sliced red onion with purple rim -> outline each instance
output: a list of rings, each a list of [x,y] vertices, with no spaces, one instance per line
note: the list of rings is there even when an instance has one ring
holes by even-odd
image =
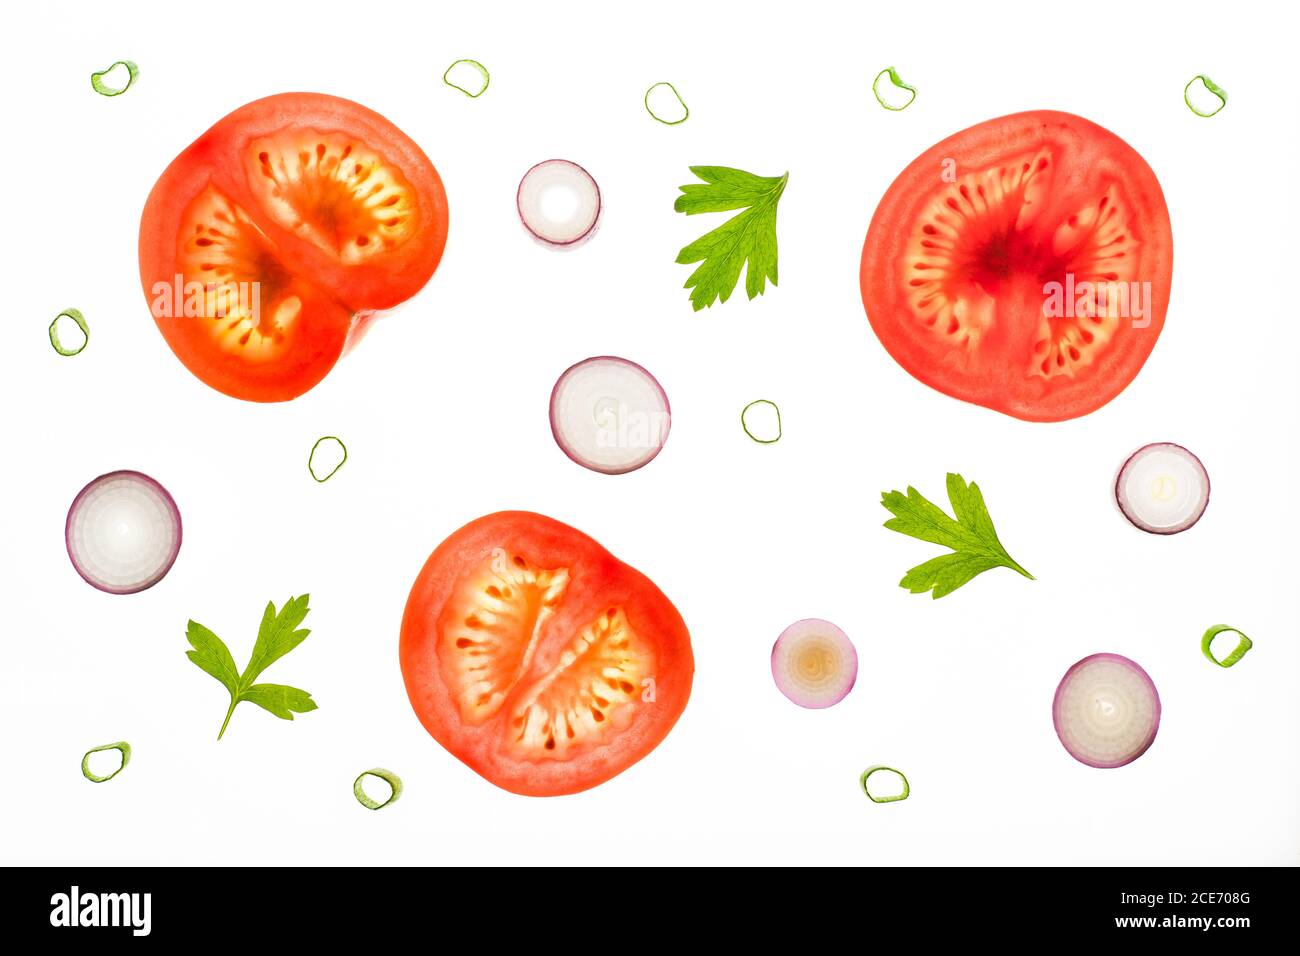
[[[552,159],[533,166],[523,177],[517,190],[517,210],[522,224],[539,241],[553,248],[571,248],[590,238],[595,232],[602,210],[601,193],[596,181],[582,166],[566,160]]]
[[[102,475],[84,487],[70,506],[65,525],[65,543],[70,560],[80,576],[97,589],[114,594],[136,593],[154,585],[166,575],[176,560],[182,541],[181,516],[173,498],[163,486],[151,477],[136,471],[123,470]]]
[[[641,468],[657,456],[668,436],[671,422],[671,411],[666,393],[652,374],[635,362],[615,356],[596,356],[573,365],[560,376],[552,391],[550,402],[550,421],[553,435],[561,450],[573,461],[591,470],[610,475],[623,474]]]
[[[1149,748],[1156,736],[1160,722],[1161,704],[1155,685],[1144,669],[1128,658],[1112,653],[1099,653],[1080,660],[1067,671],[1057,688],[1053,702],[1053,724],[1062,745],[1077,760],[1091,767],[1112,768],[1123,766],[1137,759]]]
[[[1116,480],[1115,497],[1121,512],[1136,527],[1148,533],[1166,535],[1182,532],[1196,524],[1205,512],[1210,496],[1210,482],[1208,474],[1197,456],[1181,445],[1165,442],[1149,444],[1135,451],[1122,466]]]
[[[854,686],[858,665],[856,651],[848,636],[834,624],[820,619],[803,619],[787,627],[778,638],[772,650],[771,667],[774,680],[779,690],[794,703],[805,708],[820,709],[832,706],[844,698]]]

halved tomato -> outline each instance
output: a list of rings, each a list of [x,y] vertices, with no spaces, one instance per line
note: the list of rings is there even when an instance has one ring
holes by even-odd
[[[621,562],[585,534],[552,519],[528,512],[503,512],[477,519],[451,535],[432,553],[412,588],[402,623],[400,659],[408,695],[419,720],[440,744],[492,783],[518,794],[545,796],[580,792],[614,777],[654,749],[670,731],[688,702],[694,667],[689,635],[679,612],[648,578]]]
[[[321,94],[286,93],[255,101],[226,116],[180,154],[160,176],[146,203],[140,225],[139,256],[142,286],[158,326],[176,355],[200,380],[229,395],[257,402],[293,399],[318,383],[378,310],[389,308],[419,292],[436,269],[445,245],[448,217],[445,193],[436,169],[416,144],[385,118],[351,101]]]
[[[873,215],[862,254],[860,284],[868,319],[887,350],[914,377],[946,394],[1031,421],[1056,421],[1084,415],[1111,401],[1132,381],[1153,349],[1166,317],[1172,272],[1172,236],[1167,208],[1157,178],[1141,156],[1116,135],[1082,118],[1061,112],[1037,111],[1012,115],[973,126],[936,144],[913,161],[892,184]]]

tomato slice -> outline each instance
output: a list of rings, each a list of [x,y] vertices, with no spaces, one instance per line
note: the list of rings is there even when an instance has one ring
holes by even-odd
[[[227,394],[257,402],[294,399],[318,383],[379,310],[390,308],[418,292],[436,270],[446,241],[447,201],[437,172],[419,147],[385,118],[357,104],[327,95],[295,93],[268,97],[242,107],[218,122],[171,163],[153,188],[142,215],[139,248],[142,285],[159,328],[177,356],[198,378]]]
[[[650,580],[612,556],[591,538],[550,518],[526,512],[505,512],[482,517],[457,531],[434,551],[413,586],[402,623],[400,658],[408,695],[419,719],[440,744],[495,785],[520,794],[544,796],[579,792],[610,779],[652,751],[673,727],[689,698],[694,666],[688,630],[675,608]]]
[[[1167,208],[1157,178],[1139,154],[1113,133],[1075,115],[1037,110],[980,123],[937,144],[913,161],[892,184],[873,215],[863,250],[859,282],[868,318],[885,348],[912,376],[949,395],[1031,421],[1057,421],[1090,413],[1116,397],[1137,374],[1152,351],[1164,323],[1172,276],[1172,236]]]

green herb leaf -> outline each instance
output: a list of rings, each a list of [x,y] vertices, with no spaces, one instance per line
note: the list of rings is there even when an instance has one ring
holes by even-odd
[[[695,312],[710,306],[716,301],[726,302],[739,280],[741,269],[746,267],[746,291],[750,300],[764,292],[766,279],[777,285],[777,254],[776,209],[788,179],[788,173],[778,177],[762,177],[737,169],[713,166],[691,166],[691,171],[705,183],[683,185],[674,205],[674,210],[688,215],[746,209],[740,214],[686,246],[678,254],[676,262],[682,264],[701,262],[683,286],[691,291],[691,299]]]
[[[223,641],[209,629],[191,619],[186,636],[193,648],[186,654],[197,666],[221,682],[230,693],[230,704],[217,739],[223,736],[236,705],[243,700],[250,701],[282,719],[293,720],[293,713],[303,713],[318,709],[309,692],[285,685],[253,683],[257,677],[269,666],[299,645],[309,634],[310,630],[298,628],[308,612],[309,595],[290,598],[278,614],[272,601],[268,602],[249,663],[241,675],[232,655]]]
[[[242,699],[253,703],[282,719],[293,720],[293,713],[304,713],[317,709],[317,705],[312,699],[309,692],[291,686],[272,684],[255,684],[242,692]]]
[[[259,634],[248,665],[242,676],[243,686],[249,686],[261,672],[300,644],[310,633],[308,629],[297,630],[308,612],[309,594],[296,598],[291,598],[277,615],[274,603],[268,602],[259,630]]]
[[[188,658],[203,670],[221,682],[234,695],[239,692],[239,670],[228,648],[220,638],[204,626],[190,620],[187,629],[187,638],[194,649],[186,652]]]
[[[947,477],[947,490],[955,520],[909,485],[906,494],[897,491],[883,492],[881,504],[895,516],[884,523],[885,528],[951,549],[952,553],[939,556],[909,570],[900,582],[900,586],[914,593],[932,592],[932,597],[936,599],[952,592],[983,572],[996,567],[1008,567],[1031,579],[1032,575],[1012,559],[999,540],[978,485],[966,482],[960,475],[951,473]]]

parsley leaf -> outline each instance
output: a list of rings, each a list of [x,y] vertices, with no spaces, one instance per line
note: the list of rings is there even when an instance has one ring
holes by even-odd
[[[675,260],[681,264],[702,263],[686,281],[684,288],[691,289],[691,299],[695,312],[710,306],[716,301],[726,302],[739,280],[740,273],[747,260],[746,290],[750,300],[764,292],[767,278],[777,286],[777,254],[776,209],[788,179],[788,173],[778,177],[761,177],[736,169],[717,166],[691,166],[691,171],[705,183],[682,185],[673,210],[688,215],[742,209],[746,210],[683,248]]]
[[[185,636],[193,648],[185,653],[191,661],[226,687],[232,699],[217,739],[223,736],[235,707],[242,700],[250,701],[282,719],[293,720],[293,713],[305,713],[318,708],[307,691],[285,685],[253,683],[266,668],[299,645],[311,631],[298,628],[308,612],[309,594],[296,598],[290,598],[277,613],[273,602],[268,602],[249,663],[241,675],[227,646],[215,633],[191,619]]]
[[[947,595],[979,574],[996,567],[1008,567],[1033,580],[1033,576],[1011,558],[999,541],[979,488],[974,482],[967,484],[959,474],[948,473],[947,489],[955,520],[909,485],[906,495],[897,491],[883,492],[881,504],[895,516],[884,523],[886,528],[951,549],[952,553],[941,555],[909,570],[899,585],[915,594],[930,590],[934,599]]]

